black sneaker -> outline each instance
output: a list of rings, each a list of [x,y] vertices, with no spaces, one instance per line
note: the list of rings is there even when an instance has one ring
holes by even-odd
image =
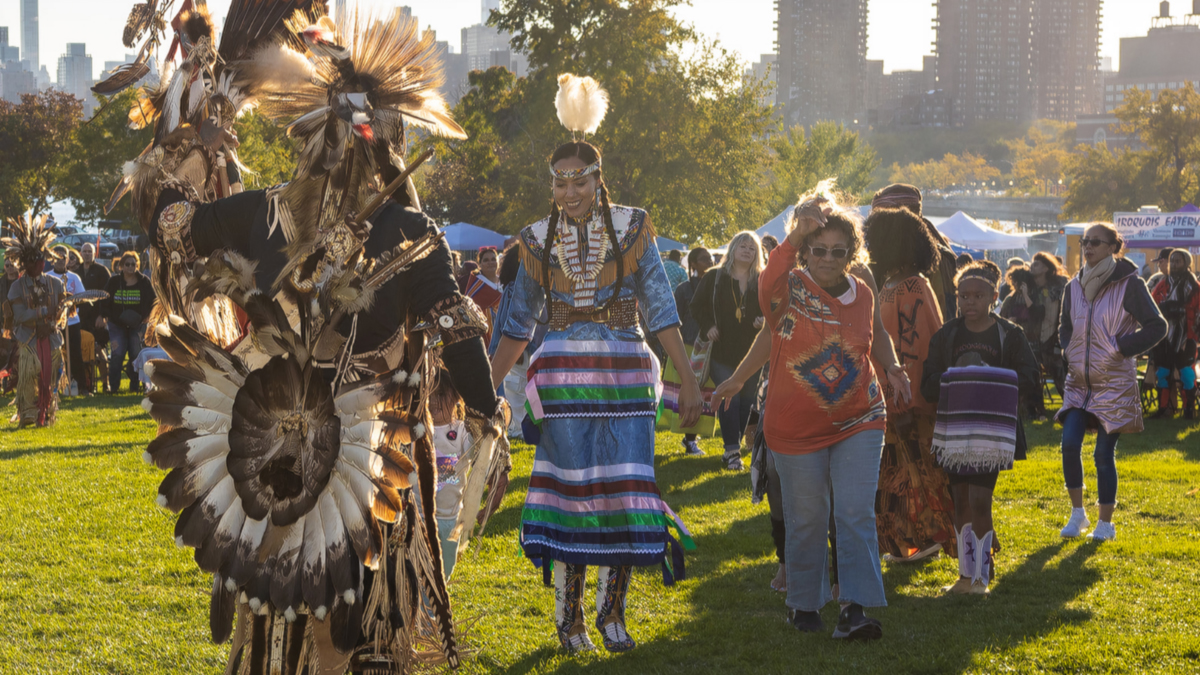
[[[861,605],[852,603],[841,610],[838,622],[832,637],[836,639],[861,640],[875,640],[882,637],[881,623],[877,620],[866,616]]]
[[[798,630],[802,632],[822,632],[825,628],[818,611],[802,611],[789,609],[788,614],[789,622]]]

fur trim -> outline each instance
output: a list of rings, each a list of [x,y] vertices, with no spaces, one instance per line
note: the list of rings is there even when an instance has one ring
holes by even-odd
[[[608,108],[608,93],[592,77],[580,77],[568,73],[558,76],[559,89],[555,101],[558,117],[563,126],[575,134],[589,135],[595,133],[606,115]]]

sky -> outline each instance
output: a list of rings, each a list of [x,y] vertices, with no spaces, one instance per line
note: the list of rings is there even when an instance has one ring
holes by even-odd
[[[105,60],[123,60],[127,51],[119,41],[132,0],[40,0],[40,61],[55,79],[58,59],[68,42],[84,42],[93,58],[94,75],[99,75]],[[884,60],[885,71],[921,69],[923,56],[930,53],[935,36],[931,23],[936,11],[931,0],[870,0],[868,58]],[[704,34],[714,38],[749,62],[757,60],[760,54],[774,52],[775,0],[691,0],[691,6],[678,9],[678,16]],[[362,0],[362,7],[385,8],[408,4],[424,27],[433,27],[440,39],[450,41],[453,51],[459,51],[461,28],[480,22],[480,0]],[[1158,10],[1158,0],[1106,0],[1103,15],[1101,55],[1113,57],[1114,67],[1119,67],[1119,38],[1144,35]],[[20,43],[19,0],[0,0],[0,26],[8,26],[11,44]],[[215,18],[224,17],[230,0],[208,0]],[[1173,11],[1178,15],[1191,6],[1186,0],[1174,0]]]

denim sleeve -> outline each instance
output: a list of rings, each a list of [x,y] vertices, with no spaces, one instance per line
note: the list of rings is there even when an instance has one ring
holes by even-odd
[[[648,331],[652,334],[674,327],[679,327],[681,324],[671,287],[655,241],[651,238],[639,261],[638,269],[634,275],[636,284],[635,291],[643,314],[645,318]]]
[[[542,313],[545,302],[545,292],[537,282],[527,274],[524,264],[519,267],[517,278],[513,283],[513,290],[507,318],[501,326],[502,335],[521,341],[529,341],[533,337],[537,319]]]

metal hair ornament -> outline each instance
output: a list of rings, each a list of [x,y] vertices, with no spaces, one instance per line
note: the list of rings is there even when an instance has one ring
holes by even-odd
[[[601,169],[602,162],[598,159],[596,162],[586,167],[578,169],[557,169],[551,164],[550,171],[553,178],[568,180],[587,176],[597,172]]]

